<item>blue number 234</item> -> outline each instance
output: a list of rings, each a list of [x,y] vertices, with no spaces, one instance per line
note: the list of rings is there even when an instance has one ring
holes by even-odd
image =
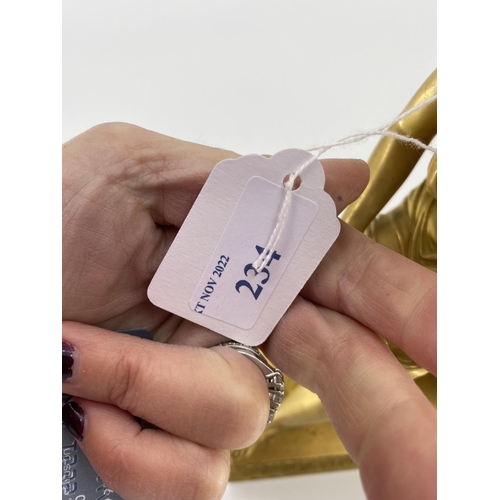
[[[258,299],[263,289],[264,288],[260,285],[264,285],[269,281],[270,275],[269,269],[265,268],[262,271],[263,275],[265,276],[263,280],[257,285],[255,291],[249,282],[245,280],[241,280],[236,283],[235,288],[238,293],[241,293],[240,290],[243,286],[244,287],[248,288],[256,301]],[[254,269],[252,263],[245,265],[244,272],[245,276],[248,276],[248,271],[253,271],[255,277],[259,273]],[[267,264],[268,267],[275,260],[279,260],[282,256],[275,251]],[[261,255],[264,249],[260,246],[256,246],[256,249],[259,255]]]

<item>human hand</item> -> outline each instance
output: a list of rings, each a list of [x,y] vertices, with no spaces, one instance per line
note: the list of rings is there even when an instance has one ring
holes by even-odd
[[[65,144],[63,150],[63,337],[70,346],[66,357],[71,375],[63,384],[63,391],[77,397],[64,410],[66,420],[72,422],[72,430],[81,437],[82,428],[79,414],[84,413],[82,448],[102,479],[126,499],[161,498],[219,498],[224,490],[229,468],[228,449],[244,447],[256,440],[264,428],[269,408],[267,389],[260,371],[249,361],[230,349],[219,347],[205,349],[186,345],[211,347],[225,339],[209,331],[157,308],[148,301],[145,290],[212,168],[223,159],[238,156],[233,153],[175,140],[131,125],[109,124],[95,127]],[[367,180],[366,167],[362,162],[324,161],[327,177],[326,189],[337,199],[340,210],[360,194]],[[145,327],[159,339],[184,346],[164,345],[117,334],[109,331]],[[135,416],[158,427],[142,429]]]
[[[381,246],[343,222],[340,236],[263,347],[267,356],[288,375],[302,385],[318,394],[329,417],[349,454],[359,467],[364,488],[369,500],[431,500],[436,497],[436,411],[402,367],[378,334],[393,342],[432,374],[436,375],[436,274]]]

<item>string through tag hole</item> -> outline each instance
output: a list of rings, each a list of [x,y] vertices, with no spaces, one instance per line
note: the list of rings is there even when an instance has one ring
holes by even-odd
[[[288,215],[291,202],[291,191],[296,190],[295,183],[291,190],[286,185],[286,179],[293,175],[298,179],[300,174],[324,153],[332,148],[342,146],[353,143],[359,142],[373,136],[380,136],[391,137],[403,142],[417,147],[421,149],[437,153],[437,149],[415,138],[404,135],[394,130],[389,130],[403,119],[420,110],[428,105],[437,101],[437,93],[406,111],[405,111],[383,126],[376,129],[354,134],[327,145],[309,149],[308,152],[317,151],[317,153],[308,160],[293,173],[285,177],[285,186],[286,193],[273,231],[263,251],[258,259],[253,263],[253,267],[258,273],[263,270],[276,248],[281,236]]]
[[[292,187],[292,191],[293,191],[297,190],[300,186],[302,181],[300,176],[297,176],[294,180],[293,186]],[[283,180],[283,187],[285,187],[286,189],[286,185],[290,178],[290,176],[293,174],[289,174],[285,176]]]

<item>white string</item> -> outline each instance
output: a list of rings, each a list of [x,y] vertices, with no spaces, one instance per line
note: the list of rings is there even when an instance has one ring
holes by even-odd
[[[388,130],[391,127],[401,120],[423,108],[433,102],[437,100],[437,94],[406,111],[400,114],[390,122],[376,129],[371,130],[351,135],[343,138],[328,145],[308,149],[307,151],[317,151],[317,153],[293,173],[289,175],[288,179],[284,185],[285,189],[285,197],[282,203],[275,227],[265,247],[258,258],[252,265],[258,273],[262,271],[272,257],[282,234],[288,215],[290,208],[294,183],[298,176],[308,167],[324,153],[330,149],[361,141],[373,136],[381,136],[392,137],[404,142],[414,145],[421,149],[427,150],[436,153],[437,149],[428,145],[417,139]]]

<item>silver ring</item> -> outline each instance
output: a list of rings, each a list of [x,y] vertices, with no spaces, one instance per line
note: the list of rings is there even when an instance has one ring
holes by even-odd
[[[253,362],[262,372],[266,381],[268,389],[270,404],[269,416],[267,422],[269,425],[273,420],[275,415],[284,398],[284,380],[282,372],[278,369],[271,366],[257,349],[240,343],[230,341],[219,344],[220,346],[229,347],[235,350]]]

